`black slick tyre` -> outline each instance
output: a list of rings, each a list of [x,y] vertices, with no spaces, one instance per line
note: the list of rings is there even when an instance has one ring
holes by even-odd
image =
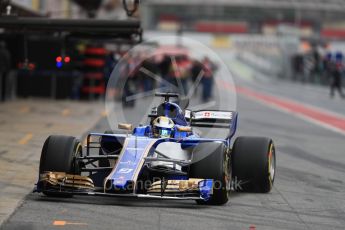
[[[52,135],[47,138],[43,146],[40,161],[39,169],[39,173],[41,174],[48,171],[57,172],[63,172],[69,174],[80,175],[80,167],[76,160],[76,156],[81,156],[82,152],[82,147],[79,140],[72,136],[68,136]],[[72,196],[70,195],[58,192],[42,192],[48,196],[57,196],[59,197]]]
[[[271,139],[262,137],[238,137],[235,141],[231,152],[233,184],[234,190],[238,192],[249,192],[266,193],[270,192],[273,186],[275,175],[276,160],[274,143]]]
[[[197,161],[190,166],[190,170],[189,175],[190,178],[196,178],[213,179],[214,183],[213,192],[211,199],[207,201],[203,201],[199,200],[196,202],[199,204],[214,205],[222,205],[227,203],[229,196],[229,190],[230,186],[231,174],[229,158],[227,153],[226,146],[222,143],[200,143],[195,149],[193,155],[201,157],[203,159]]]

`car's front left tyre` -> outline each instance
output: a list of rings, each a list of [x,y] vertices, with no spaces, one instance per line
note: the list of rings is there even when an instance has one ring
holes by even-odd
[[[275,147],[273,142],[270,138],[260,137],[238,137],[234,143],[231,155],[232,162],[233,182],[234,190],[238,192],[247,192],[268,193],[272,189],[275,177],[276,160]]]
[[[227,151],[227,147],[222,143],[209,142],[211,143],[201,143],[198,145],[193,153],[194,156],[200,156],[205,157],[190,165],[190,178],[196,178],[213,179],[213,194],[210,200],[206,201],[198,200],[197,203],[199,204],[216,205],[223,205],[227,203],[229,198],[230,187],[231,177],[230,160]]]

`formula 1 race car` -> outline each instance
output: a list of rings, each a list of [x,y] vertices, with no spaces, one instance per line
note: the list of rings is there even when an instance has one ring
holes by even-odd
[[[110,132],[88,134],[84,153],[80,142],[76,138],[69,136],[49,136],[45,142],[42,151],[39,169],[39,178],[35,191],[40,192],[48,196],[69,197],[75,195],[83,195],[127,197],[194,200],[199,204],[210,204],[221,205],[227,203],[230,191],[267,193],[271,190],[274,182],[276,161],[274,145],[272,139],[261,137],[238,137],[231,147],[231,138],[235,135],[238,113],[229,111],[182,111],[178,104],[171,102],[170,99],[179,95],[171,93],[159,93],[155,96],[164,97],[164,101],[149,114],[150,123],[146,126],[141,125],[133,129],[131,124],[119,124],[119,129],[125,130],[126,134],[118,134]],[[192,128],[199,127],[215,129],[227,129],[229,136],[223,139],[212,139],[199,136]]]

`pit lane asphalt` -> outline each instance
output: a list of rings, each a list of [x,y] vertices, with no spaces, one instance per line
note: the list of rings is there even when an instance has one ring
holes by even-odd
[[[23,203],[0,229],[209,229],[249,229],[251,225],[259,229],[344,229],[345,223],[345,140],[344,136],[283,112],[271,108],[239,95],[238,100],[238,110],[240,114],[237,136],[242,135],[263,136],[272,137],[275,142],[277,151],[277,171],[275,185],[270,194],[243,194],[233,193],[227,205],[221,206],[200,206],[191,201],[159,201],[122,199],[91,197],[76,197],[69,199],[48,198],[37,194],[28,194]],[[294,85],[292,92],[286,91],[292,84],[279,81],[279,84],[256,82],[256,84],[239,79],[236,83],[249,87],[258,87],[262,91],[281,96],[281,92],[293,99],[300,86]],[[328,108],[332,105],[336,107],[345,107],[345,101],[337,100],[330,101],[325,106],[324,101],[328,95],[317,90],[304,92],[309,99],[311,94],[319,95],[320,100],[312,101],[319,107]],[[93,131],[103,131],[109,128],[105,119],[95,126]],[[133,114],[139,114],[142,108],[134,108]],[[55,224],[66,224],[62,226],[54,226],[54,221],[63,221]],[[308,99],[298,98],[308,104]]]

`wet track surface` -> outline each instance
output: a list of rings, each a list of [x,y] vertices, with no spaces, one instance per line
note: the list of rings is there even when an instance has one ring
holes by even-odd
[[[238,110],[240,114],[237,135],[265,136],[272,137],[275,142],[277,151],[277,171],[274,188],[270,194],[256,194],[232,193],[230,200],[225,206],[200,206],[191,201],[173,201],[141,200],[88,197],[75,197],[71,199],[63,199],[49,198],[36,194],[29,194],[21,205],[2,227],[2,229],[150,229],[249,229],[251,225],[259,229],[343,229],[345,225],[345,136],[292,115],[262,104],[243,95],[238,95]],[[295,86],[288,83],[263,82],[255,80],[249,82],[236,78],[237,84],[274,95],[284,96],[308,104],[310,99],[317,96],[322,98],[313,101],[313,105],[326,109],[333,107],[335,112],[344,114],[345,102],[338,99],[332,101],[328,99],[327,89],[306,90],[306,86]],[[103,119],[95,126],[94,131],[103,131],[108,129],[107,120]],[[142,111],[142,107],[138,105],[133,112],[133,119]],[[295,93],[305,89],[302,97],[297,97]],[[290,91],[285,89],[294,86]]]

